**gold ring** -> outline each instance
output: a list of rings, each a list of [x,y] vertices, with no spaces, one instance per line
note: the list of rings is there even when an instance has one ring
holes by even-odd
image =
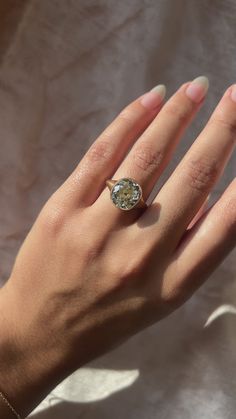
[[[134,208],[145,208],[148,206],[143,199],[142,194],[142,188],[135,180],[131,178],[126,177],[118,180],[111,179],[107,179],[106,184],[110,191],[110,197],[112,201],[115,206],[122,210],[130,210]]]

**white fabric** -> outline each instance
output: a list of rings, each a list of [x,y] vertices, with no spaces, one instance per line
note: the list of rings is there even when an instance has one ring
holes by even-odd
[[[170,173],[203,126],[225,88],[236,80],[236,27],[235,23],[236,3],[232,0],[133,0],[128,2],[113,0],[27,0],[4,0],[0,7],[0,122],[1,144],[0,173],[0,272],[2,284],[8,278],[16,253],[41,206],[50,195],[65,179],[97,136],[124,105],[156,84],[165,83],[170,94],[183,82],[203,74],[209,77],[211,86],[205,105],[185,136],[166,174]],[[167,319],[137,335],[121,347],[78,371],[57,387],[40,405],[31,416],[35,419],[85,418],[90,419],[200,419],[234,419],[236,415],[236,370],[236,310],[235,251],[186,305]],[[218,197],[235,174],[235,154],[214,191],[212,200]]]

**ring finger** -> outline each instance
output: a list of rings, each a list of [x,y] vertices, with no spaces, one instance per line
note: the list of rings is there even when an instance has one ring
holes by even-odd
[[[123,177],[129,177],[134,179],[142,186],[144,200],[147,199],[157,180],[168,163],[183,133],[202,104],[204,98],[208,88],[208,81],[206,77],[197,77],[192,83],[188,82],[181,86],[179,90],[174,94],[162,108],[158,115],[147,128],[136,142],[114,175],[113,179],[119,179]],[[124,218],[119,209],[112,205],[107,206],[109,195],[106,188],[95,203],[96,207],[101,207],[103,214],[105,213],[114,220],[120,217],[123,221]],[[127,218],[125,214],[125,220],[129,222],[136,217],[136,211],[132,210]]]

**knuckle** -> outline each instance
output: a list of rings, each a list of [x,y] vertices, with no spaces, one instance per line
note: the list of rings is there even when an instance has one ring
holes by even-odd
[[[164,153],[160,150],[154,150],[153,147],[149,146],[145,144],[140,145],[136,146],[133,152],[133,159],[136,166],[144,171],[151,171],[151,172],[157,169],[160,165],[164,157],[163,154]]]
[[[214,115],[216,116],[212,116],[211,121],[210,119],[209,123],[219,127],[221,129],[225,129],[231,133],[233,139],[235,140],[236,136],[236,119],[228,120],[227,119],[220,116]]]
[[[110,269],[111,275],[114,279],[115,277],[114,283],[116,288],[122,288],[126,286],[126,285],[129,286],[135,280],[141,276],[142,270],[143,268],[140,262],[141,261],[138,261],[136,257],[134,257],[124,263],[118,258],[116,262],[117,263],[113,263]]]
[[[190,186],[194,189],[200,192],[204,192],[214,185],[215,181],[217,180],[218,172],[218,166],[217,162],[213,161],[208,161],[205,159],[195,158],[197,159],[190,159],[188,163],[187,174],[189,178],[190,182]]]
[[[39,219],[40,225],[44,233],[53,235],[55,236],[61,231],[65,224],[66,218],[63,210],[57,206],[56,205],[47,203],[43,208],[40,213],[39,215]]]
[[[173,118],[179,122],[179,124],[186,124],[189,118],[189,112],[188,108],[180,105],[182,104],[177,105],[176,103],[169,103],[163,110],[165,113],[167,117],[171,117],[173,120]]]
[[[83,253],[83,263],[87,266],[95,260],[96,260],[101,252],[101,248],[98,244],[94,243],[88,245],[84,245],[82,250],[81,253],[82,255]]]
[[[141,268],[140,263],[134,257],[134,259],[128,262],[123,268],[121,277],[125,279],[127,279],[136,278],[139,274],[140,276]]]
[[[175,280],[175,284],[168,289],[163,290],[162,300],[164,303],[165,307],[169,312],[173,311],[179,307],[189,298],[190,294],[190,293],[187,287],[180,283],[178,285],[176,282]]]
[[[141,279],[140,286],[141,284],[145,285],[144,281],[143,283],[143,278],[148,276],[147,275],[147,265],[146,258],[145,256],[141,256],[142,252],[137,252],[137,254],[132,257],[127,261],[122,270],[121,277],[120,275],[121,283],[124,284],[131,284],[134,280],[135,282],[140,280],[138,279]]]
[[[102,139],[93,144],[90,148],[87,153],[87,159],[92,163],[96,163],[102,160],[102,161],[107,160],[109,159],[112,153],[112,147],[108,140]]]
[[[92,237],[89,233],[87,235],[83,232],[82,234],[84,238],[83,243],[82,241],[79,245],[80,248],[81,260],[83,260],[83,265],[87,266],[93,263],[103,252],[107,242],[106,236],[101,235],[101,236],[94,232]]]

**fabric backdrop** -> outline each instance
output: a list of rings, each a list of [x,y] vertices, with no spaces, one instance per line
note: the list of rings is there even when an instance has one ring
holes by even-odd
[[[163,179],[158,183],[157,189],[165,177],[171,172],[203,126],[226,87],[236,81],[236,2],[232,0],[134,0],[130,1],[104,0],[3,0],[0,4],[0,252],[0,271],[1,285],[7,280],[17,251],[41,207],[54,190],[65,180],[97,136],[126,104],[158,83],[166,83],[169,97],[181,83],[203,74],[210,78],[210,90],[205,105],[183,139],[173,160]],[[32,414],[33,419],[84,418],[89,419],[235,419],[236,415],[236,287],[235,278],[236,264],[234,251],[187,304],[161,323],[135,336],[120,348],[86,366],[68,378],[51,393]],[[212,203],[235,175],[235,154],[212,195]]]

